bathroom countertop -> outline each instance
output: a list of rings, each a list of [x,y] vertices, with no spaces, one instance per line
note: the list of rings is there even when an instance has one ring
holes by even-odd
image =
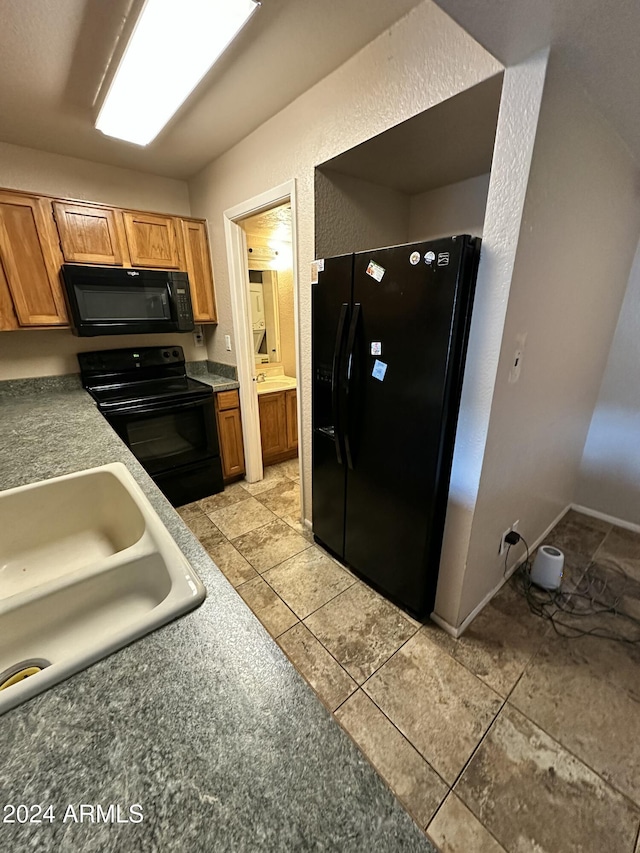
[[[259,623],[136,460],[98,412],[88,395],[71,383],[0,383],[0,490],[115,461],[124,462],[207,587],[208,595],[202,606],[0,717],[0,848],[9,851],[69,851],[87,853],[253,851],[435,851]],[[5,805],[42,806],[42,824],[2,823],[10,813]]]

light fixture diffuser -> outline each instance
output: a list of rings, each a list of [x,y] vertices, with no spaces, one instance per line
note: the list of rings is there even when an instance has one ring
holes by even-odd
[[[205,75],[248,20],[260,3],[255,0],[146,0],[145,4],[100,110],[95,126],[104,134],[144,146],[154,139]]]

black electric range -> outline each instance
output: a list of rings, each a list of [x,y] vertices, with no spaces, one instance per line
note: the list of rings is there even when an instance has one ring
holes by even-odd
[[[96,401],[99,410],[130,449],[174,506],[191,502],[223,490],[222,470],[214,409],[212,388],[187,376],[183,348],[178,346],[109,350],[78,354],[83,385]]]

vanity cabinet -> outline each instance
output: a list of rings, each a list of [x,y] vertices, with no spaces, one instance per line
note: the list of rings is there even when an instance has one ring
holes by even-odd
[[[68,323],[62,288],[58,273],[62,259],[59,251],[57,237],[50,204],[37,196],[0,190],[0,260],[2,269],[0,275],[0,329],[4,330],[43,326],[64,326]]]
[[[240,478],[245,472],[245,467],[241,417],[238,390],[233,390],[215,393],[215,409],[222,464],[223,476],[225,483]]]
[[[297,416],[296,407],[297,401],[295,389],[258,395],[263,465],[268,465],[277,463],[297,456]]]

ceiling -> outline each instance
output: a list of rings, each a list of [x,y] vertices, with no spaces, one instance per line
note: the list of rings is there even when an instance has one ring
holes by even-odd
[[[506,0],[436,0],[437,4],[455,20],[503,64],[509,65],[521,60],[548,44],[552,45],[552,52],[575,76],[622,138],[636,160],[640,163],[640,93],[638,87],[640,75],[640,3],[636,0]]]
[[[316,83],[420,2],[414,0],[265,0],[251,21],[160,136],[146,149],[105,137],[93,128],[97,97],[112,55],[117,54],[142,0],[0,0],[0,58],[0,140],[91,160],[179,178],[192,175]],[[444,0],[436,2],[504,64],[513,64],[550,42],[561,61],[571,69],[640,162],[640,117],[637,82],[640,77],[640,4],[633,0]],[[158,62],[170,61],[170,49],[159,50]]]
[[[245,218],[241,223],[243,229],[249,234],[279,241],[291,241],[292,237],[291,204],[288,202]]]
[[[0,140],[7,142],[182,179],[191,176],[340,65],[421,1],[409,0],[264,0],[251,20],[159,137],[145,148],[105,137],[93,127],[96,100],[111,57],[126,37],[141,5],[138,0],[0,0]],[[170,46],[158,51],[158,63],[171,60]]]
[[[437,105],[322,164],[321,169],[334,171],[376,184],[388,186],[410,196],[490,172],[491,167],[503,76],[499,74]]]

